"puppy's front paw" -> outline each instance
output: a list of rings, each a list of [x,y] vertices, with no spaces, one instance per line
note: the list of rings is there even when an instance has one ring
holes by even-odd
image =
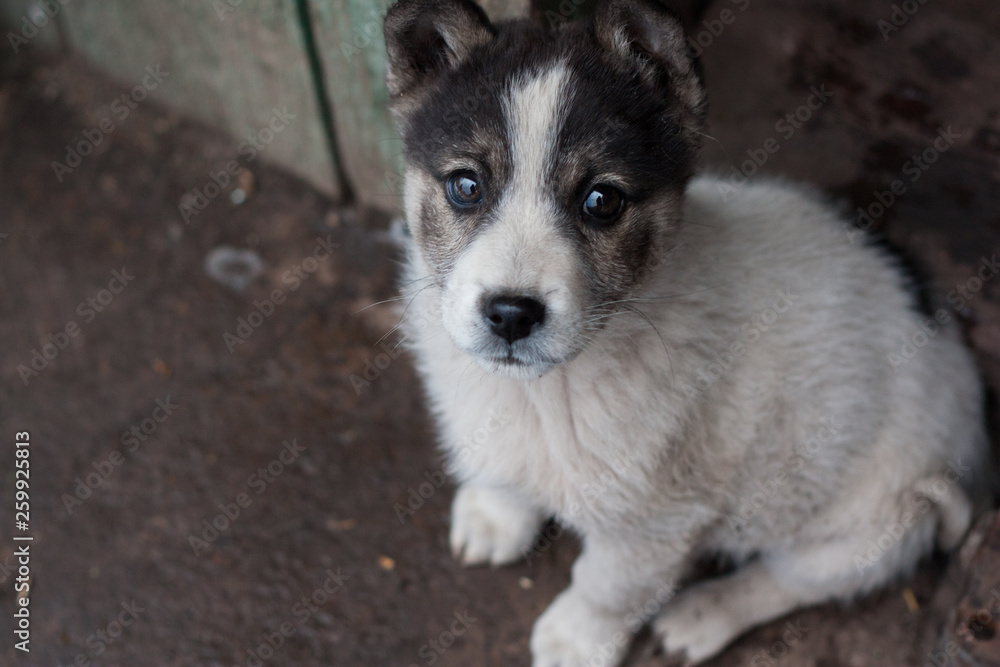
[[[623,617],[597,608],[569,589],[561,594],[535,623],[530,642],[533,659],[533,667],[581,667],[597,664],[612,667],[619,664],[627,650],[631,637]]]
[[[467,566],[489,563],[495,566],[511,563],[521,558],[530,550],[542,520],[540,513],[518,497],[493,488],[466,484],[459,488],[453,503],[450,543],[453,554]]]
[[[742,629],[734,620],[725,605],[725,598],[712,584],[717,582],[705,582],[682,592],[664,608],[653,624],[654,630],[660,637],[666,653],[685,657],[688,665],[700,663],[721,651]]]

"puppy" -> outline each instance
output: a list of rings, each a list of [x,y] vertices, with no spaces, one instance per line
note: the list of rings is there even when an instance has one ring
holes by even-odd
[[[493,24],[470,0],[401,0],[385,19],[391,108],[405,143],[405,212],[412,237],[404,292],[411,297],[404,324],[458,487],[452,513],[450,545],[465,564],[506,564],[530,552],[540,526],[551,515],[580,535],[583,545],[570,585],[535,623],[530,642],[535,667],[619,664],[634,633],[649,621],[666,649],[696,663],[712,656],[749,628],[806,605],[858,596],[908,572],[935,546],[954,548],[971,522],[970,494],[986,455],[979,376],[956,330],[922,313],[898,264],[885,252],[846,233],[847,225],[814,191],[777,182],[757,181],[727,193],[710,177],[693,177],[705,115],[705,90],[678,20],[649,0],[607,0],[589,20],[549,32],[525,20]],[[689,583],[695,562],[720,554],[738,565],[730,575]],[[905,347],[917,335],[925,345]]]

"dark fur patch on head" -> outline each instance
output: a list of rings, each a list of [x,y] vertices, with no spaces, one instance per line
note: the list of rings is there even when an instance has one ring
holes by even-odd
[[[478,231],[495,222],[499,197],[513,185],[513,143],[507,105],[515,87],[561,63],[568,72],[560,107],[556,145],[541,176],[556,213],[552,222],[553,232],[572,238],[584,261],[594,297],[600,302],[616,298],[638,283],[651,264],[665,253],[679,218],[682,194],[695,168],[704,109],[703,93],[696,65],[691,58],[678,21],[648,0],[619,0],[606,3],[589,23],[569,24],[551,33],[526,20],[490,25],[491,38],[477,42],[460,62],[450,64],[445,74],[434,75],[412,100],[398,102],[397,115],[409,164],[437,185],[421,189],[420,220],[412,220],[415,238],[438,273],[447,273]],[[625,192],[628,204],[620,219],[604,228],[589,227],[581,211],[588,189],[604,182]],[[460,210],[449,203],[444,192],[449,174],[460,167],[474,170],[482,178],[483,202],[473,212]]]
[[[565,41],[578,47],[569,51],[569,66],[573,79],[562,125],[551,183],[562,199],[570,222],[578,224],[580,204],[591,186],[607,181],[625,191],[629,205],[619,221],[597,231],[583,226],[589,265],[599,267],[592,280],[601,300],[614,300],[643,278],[645,268],[664,250],[680,217],[682,193],[695,170],[699,144],[696,138],[700,119],[677,94],[667,72],[652,78],[629,57],[601,51],[594,29],[580,27],[564,36]]]
[[[450,270],[461,251],[475,236],[476,232],[491,222],[500,196],[512,178],[512,138],[504,106],[510,95],[512,85],[528,72],[538,71],[553,61],[558,47],[552,35],[526,20],[501,25],[495,38],[474,52],[447,77],[435,82],[421,104],[399,120],[407,161],[437,183],[436,190],[422,194],[434,202],[423,202],[422,211],[442,216],[437,221],[421,220],[415,235],[437,270],[442,274]],[[473,169],[482,179],[483,205],[473,213],[456,210],[448,203],[444,193],[448,177],[458,165]]]
[[[431,82],[459,64],[477,47],[488,42],[495,32],[483,10],[471,0],[408,0],[394,5],[387,14],[384,27],[388,56],[387,86],[395,99],[417,94]]]
[[[434,213],[436,220],[409,221],[421,226],[415,235],[439,273],[448,273],[463,248],[475,237],[475,233],[490,222],[500,195],[509,184],[512,176],[512,143],[504,105],[519,74],[547,61],[552,45],[548,35],[532,24],[525,22],[503,26],[494,40],[476,51],[447,77],[434,85],[422,104],[400,120],[407,161],[436,184],[432,191],[423,191],[422,214]],[[447,179],[458,167],[472,169],[482,178],[483,204],[475,211],[458,211],[448,203],[445,194]]]

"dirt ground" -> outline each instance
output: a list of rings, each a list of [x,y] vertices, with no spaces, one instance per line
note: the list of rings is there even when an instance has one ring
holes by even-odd
[[[541,541],[532,561],[501,569],[461,569],[448,554],[446,535],[452,487],[444,478],[410,360],[389,356],[392,304],[368,307],[394,295],[397,250],[388,239],[389,214],[340,207],[260,160],[246,166],[246,202],[234,204],[231,185],[186,223],[178,207],[187,193],[236,156],[239,140],[187,121],[151,102],[143,103],[69,173],[55,174],[52,165],[83,132],[97,126],[123,88],[72,57],[12,59],[0,53],[0,196],[0,498],[0,665],[15,665],[279,665],[528,665],[530,625],[567,581],[579,544],[569,535]],[[982,259],[1000,251],[1000,10],[992,0],[929,1],[893,25],[890,3],[719,0],[706,10],[710,22],[729,9],[734,20],[699,29],[712,106],[705,164],[724,173],[758,154],[771,138],[780,146],[758,170],[814,182],[853,210],[870,207],[899,178],[904,192],[870,224],[913,255],[941,292],[967,290],[959,312],[989,384],[1000,387],[1000,280],[971,284]],[[948,596],[939,585],[949,563],[939,556],[907,581],[848,608],[832,605],[799,612],[747,634],[710,665],[870,666],[935,664],[932,646],[947,623]],[[31,432],[31,653],[14,650],[14,436],[17,431]],[[241,293],[208,277],[204,260],[219,245],[254,250],[263,260],[263,272]],[[950,127],[957,138],[916,173],[910,161]],[[629,665],[664,665],[648,638],[636,643]],[[816,90],[822,92],[820,108],[801,110]],[[419,507],[401,519],[396,507],[412,502]],[[776,124],[798,111],[798,126]]]

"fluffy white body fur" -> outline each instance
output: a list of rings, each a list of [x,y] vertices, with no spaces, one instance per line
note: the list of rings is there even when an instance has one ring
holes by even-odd
[[[922,327],[894,267],[878,249],[850,241],[841,220],[810,192],[773,181],[748,184],[724,201],[713,178],[699,177],[690,185],[675,249],[633,303],[644,314],[616,313],[575,358],[534,379],[504,378],[485,369],[455,344],[442,319],[444,293],[436,286],[423,289],[430,271],[414,246],[407,271],[415,292],[405,328],[441,429],[441,440],[461,484],[453,506],[451,545],[466,563],[509,563],[529,551],[542,520],[553,515],[582,535],[584,550],[573,571],[573,583],[537,622],[530,642],[537,666],[588,664],[599,653],[619,661],[639,624],[630,612],[664,600],[663,590],[680,583],[697,555],[721,552],[749,562],[729,576],[692,585],[667,602],[653,623],[669,652],[683,651],[692,662],[712,656],[747,628],[806,604],[850,598],[911,570],[938,538],[944,547],[953,547],[968,526],[972,509],[962,488],[970,486],[985,452],[977,371],[953,328],[943,327],[914,357],[894,368],[886,357]],[[465,252],[489,255],[492,236],[484,235]]]
[[[744,630],[799,607],[832,599],[849,599],[908,572],[937,542],[953,547],[968,527],[973,509],[965,490],[975,488],[986,452],[979,377],[955,327],[926,324],[891,257],[845,232],[845,223],[813,192],[776,182],[752,182],[723,198],[719,181],[692,176],[705,98],[681,25],[657,3],[645,0],[604,0],[589,23],[565,26],[550,34],[526,21],[495,25],[469,0],[402,0],[387,14],[388,88],[407,151],[405,205],[411,235],[404,330],[415,354],[457,482],[450,541],[465,564],[504,564],[530,551],[541,523],[552,515],[581,535],[584,549],[573,570],[573,581],[535,624],[530,643],[536,667],[618,664],[634,631],[651,621],[668,651],[696,662],[712,656]],[[723,553],[739,564],[731,575],[690,583],[697,559]],[[917,354],[903,357],[904,344],[918,334],[928,338]]]

